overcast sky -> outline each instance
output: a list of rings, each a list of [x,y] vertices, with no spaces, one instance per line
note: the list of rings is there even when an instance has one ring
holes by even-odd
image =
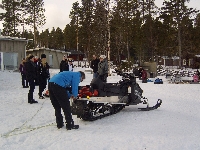
[[[70,12],[72,7],[72,4],[77,1],[80,3],[81,3],[81,0],[44,0],[44,6],[46,11],[45,14],[47,21],[46,19],[46,24],[41,28],[39,29],[40,31],[49,28],[50,32],[54,26],[56,28],[59,27],[63,30],[68,23],[70,22],[69,15]],[[200,9],[200,5],[199,0],[190,0],[189,7],[191,7],[195,8]],[[155,0],[156,5],[161,6],[164,0]],[[2,28],[2,24],[0,21],[0,28]],[[1,13],[1,9],[0,11]]]

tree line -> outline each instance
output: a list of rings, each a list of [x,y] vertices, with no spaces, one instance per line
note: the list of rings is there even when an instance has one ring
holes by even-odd
[[[74,49],[84,52],[89,59],[93,53],[97,55],[110,53],[110,59],[116,62],[120,62],[123,59],[134,60],[135,62],[152,61],[156,61],[159,56],[178,56],[182,59],[186,58],[188,53],[196,54],[200,54],[200,17],[199,10],[187,7],[189,0],[164,0],[162,7],[157,7],[155,4],[155,0],[82,0],[80,4],[77,2],[73,3],[70,13],[70,23],[66,25],[64,29],[56,28],[53,27],[51,31],[47,29],[41,32],[37,31],[41,26],[45,24],[44,5],[44,0],[2,0],[2,4],[7,13],[1,14],[0,17],[3,22],[3,28],[2,35],[9,36],[14,36],[34,39],[34,42],[29,44],[26,48],[42,47],[67,50]],[[18,31],[18,27],[24,27],[24,25],[31,27],[34,30],[27,30],[23,28],[23,31]]]

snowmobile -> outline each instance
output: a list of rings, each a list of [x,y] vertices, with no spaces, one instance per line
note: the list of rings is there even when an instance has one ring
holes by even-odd
[[[115,70],[117,74],[122,76],[122,80],[116,83],[107,83],[103,82],[98,78],[93,79],[90,84],[91,85],[84,86],[80,86],[79,88],[79,92],[78,99],[72,102],[71,101],[71,106],[72,114],[77,116],[79,118],[87,121],[91,121],[99,119],[117,113],[127,106],[132,105],[137,105],[141,103],[147,105],[145,108],[138,108],[143,111],[148,111],[156,109],[161,106],[162,100],[158,99],[157,103],[155,106],[151,107],[149,106],[148,99],[142,96],[143,91],[140,87],[138,83],[136,82],[136,78],[134,74],[132,73],[122,73],[121,71]]]

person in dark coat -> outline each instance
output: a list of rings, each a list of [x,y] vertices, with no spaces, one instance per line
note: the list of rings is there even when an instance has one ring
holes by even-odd
[[[103,82],[107,82],[108,72],[108,63],[106,59],[106,56],[105,55],[101,55],[100,58],[100,62],[98,64],[98,69],[97,74],[98,72],[98,78],[102,80]]]
[[[69,71],[73,71],[74,65],[73,64],[73,60],[69,60],[68,63]]]
[[[98,63],[101,61],[95,56],[97,55],[93,55],[93,60],[91,62],[90,68],[94,69],[93,70],[93,78],[97,78],[98,76],[98,72],[97,74],[98,68]]]
[[[38,64],[40,60],[38,57],[39,56],[34,56],[34,62],[36,66],[36,70],[37,70]],[[35,80],[35,86],[38,86],[39,85],[38,76],[37,77]],[[39,73],[35,74],[38,75],[38,74]]]
[[[138,76],[141,81],[142,78],[142,72],[143,68],[141,67],[139,67],[139,76]]]
[[[47,79],[50,77],[49,70],[50,67],[46,61],[46,56],[47,55],[43,54],[42,53],[40,61],[38,63],[37,70],[38,76],[37,74],[38,78],[39,88],[39,94],[38,92],[39,98],[40,99],[44,99],[44,95],[43,97],[42,93],[46,87],[47,83]]]
[[[71,111],[70,103],[69,99],[71,96],[71,99],[76,100],[76,99],[78,95],[78,87],[79,83],[83,81],[84,78],[85,80],[85,76],[84,72],[78,71],[80,72],[64,71],[53,76],[49,81],[48,86],[50,99],[53,106],[55,110],[55,112],[57,127],[58,129],[63,127],[64,125],[63,121],[63,117],[61,113],[61,107],[63,111],[65,116],[66,124],[66,129],[69,130],[74,129],[78,129],[79,127],[79,125],[74,125],[74,122],[72,118]],[[70,88],[71,86],[71,90],[69,90]]]
[[[63,59],[60,63],[60,72],[67,71],[69,71],[69,68],[68,61],[65,55],[64,54]]]
[[[141,72],[142,70],[142,83],[147,83],[147,74],[146,70],[142,68]]]
[[[139,77],[139,71],[137,67],[134,67],[133,70],[133,74],[136,76],[134,77]]]
[[[26,63],[25,59],[23,59],[20,65],[19,70],[20,71],[22,80],[22,84],[23,88],[28,88],[28,82],[26,78],[26,72],[25,63]]]
[[[199,77],[200,80],[200,73],[198,69],[197,70],[196,72]]]
[[[37,78],[36,71],[36,66],[34,62],[34,57],[33,55],[29,55],[27,58],[27,62],[25,63],[26,73],[26,77],[29,83],[29,87],[30,87],[28,95],[28,103],[32,104],[35,103],[39,103],[33,99],[33,94],[35,87],[35,79]]]

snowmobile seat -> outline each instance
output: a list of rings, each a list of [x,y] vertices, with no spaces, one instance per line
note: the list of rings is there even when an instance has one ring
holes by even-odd
[[[128,87],[124,86],[120,86],[122,85],[118,83],[107,83],[103,82],[98,78],[94,78],[91,82],[90,86],[92,91],[96,89],[98,92],[98,96],[102,97],[107,96],[119,96],[126,95],[128,91]]]

